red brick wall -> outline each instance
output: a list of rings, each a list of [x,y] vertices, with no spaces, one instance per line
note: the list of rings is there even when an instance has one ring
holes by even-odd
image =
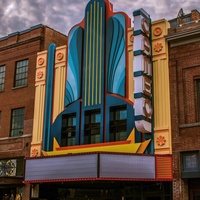
[[[174,178],[173,185],[173,199],[180,200],[184,200],[188,199],[188,187],[187,180],[183,180],[181,177],[181,167],[180,152],[184,151],[195,150],[200,148],[200,122],[198,122],[197,111],[200,108],[197,108],[196,99],[197,98],[196,91],[195,79],[200,77],[200,41],[196,42],[186,41],[187,38],[185,38],[185,44],[180,45],[169,48],[169,65],[170,87],[171,118],[172,136],[173,158],[173,174]],[[182,31],[186,30],[188,27],[185,29],[182,27]],[[173,33],[170,29],[169,34]]]
[[[62,45],[66,45],[67,41],[67,37],[64,35],[50,28],[44,26],[40,26],[37,28],[32,28],[22,33],[14,34],[12,37],[12,34],[0,40],[0,66],[6,65],[5,80],[5,84],[4,91],[0,93],[0,109],[1,113],[0,136],[0,159],[3,158],[23,156],[28,157],[30,156],[30,144],[32,139],[33,119],[34,106],[35,88],[35,72],[37,53],[47,49],[50,43],[54,43],[58,46]],[[25,116],[23,136],[21,137],[10,137],[11,113],[11,109],[23,107],[25,108]],[[26,87],[18,88],[14,88],[15,64],[16,62],[24,59],[28,59],[29,63],[28,68],[28,84]],[[23,189],[23,199],[28,200],[30,195],[30,188],[27,184]]]

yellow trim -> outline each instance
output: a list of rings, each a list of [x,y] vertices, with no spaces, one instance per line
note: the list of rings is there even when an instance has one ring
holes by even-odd
[[[53,140],[53,151],[56,151],[56,148],[60,148],[60,146],[55,138]]]
[[[60,150],[58,151],[44,152],[44,155],[52,156],[57,155],[74,154],[80,153],[97,152],[109,152],[126,153],[137,153],[138,150],[141,144],[142,143],[136,143],[134,144],[127,144],[115,145],[109,146],[91,147],[78,149]]]
[[[137,152],[137,153],[142,154],[144,153],[151,140],[151,139],[144,141],[139,148]]]
[[[135,143],[135,129],[133,127],[133,129],[127,139],[128,140],[132,142],[130,142],[131,144]]]
[[[41,153],[42,151],[43,156],[48,156],[48,153],[47,152],[42,150]]]

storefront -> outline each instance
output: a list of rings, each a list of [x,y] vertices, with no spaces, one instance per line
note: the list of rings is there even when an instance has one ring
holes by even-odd
[[[100,181],[102,182],[94,181],[89,181],[87,182],[79,182],[73,183],[75,182],[65,183],[43,183],[39,185],[40,189],[39,198],[30,198],[33,199],[64,200],[69,199],[86,200],[120,200],[118,199],[130,200],[134,199],[135,200],[171,200],[172,196],[171,192],[172,190],[171,186],[172,186],[171,182],[143,182],[137,181],[139,182],[126,181],[120,182],[122,181]],[[34,185],[31,187],[35,187]]]
[[[79,199],[161,199],[172,199],[171,195],[172,169],[172,156],[127,154],[117,153],[99,153],[88,153],[72,155],[54,156],[50,156],[38,158],[30,158],[26,159],[25,179],[24,184],[31,184],[31,198],[44,199]]]

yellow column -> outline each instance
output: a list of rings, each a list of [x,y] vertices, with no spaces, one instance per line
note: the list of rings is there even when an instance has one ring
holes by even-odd
[[[159,20],[152,23],[152,47],[153,69],[153,76],[154,98],[154,136],[155,154],[172,154],[171,133],[170,107],[169,79],[168,55],[168,44],[164,36],[167,35],[167,29],[169,28],[169,24],[165,19]]]
[[[133,33],[133,28],[129,28],[127,32],[127,36],[128,52],[128,78],[129,76],[128,85],[128,94],[127,92],[129,100],[133,102],[134,100],[134,89],[133,72],[133,42],[134,38]]]
[[[66,84],[66,54],[67,50],[66,46],[67,45],[56,48],[55,60],[55,64],[54,81],[54,88],[53,103],[53,107],[52,122],[54,121],[60,112],[64,110],[64,99]]]
[[[42,140],[43,134],[43,130],[44,112],[45,94],[46,82],[46,78],[47,58],[47,51],[42,51],[44,52],[39,52],[37,55],[36,71],[35,84],[35,98],[34,111],[33,128],[32,139],[30,155],[32,157],[36,157],[41,155]]]

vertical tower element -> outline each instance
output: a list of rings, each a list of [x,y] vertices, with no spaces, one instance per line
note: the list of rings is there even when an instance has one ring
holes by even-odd
[[[85,12],[85,33],[84,56],[84,68],[83,85],[82,89],[83,93],[83,106],[85,107],[89,106],[98,105],[103,102],[104,84],[103,79],[104,81],[104,41],[105,35],[104,37],[105,27],[105,2],[98,0],[96,1],[90,1],[87,6]]]
[[[122,140],[130,134],[134,128],[134,120],[133,97],[133,73],[132,64],[133,54],[130,55],[133,49],[131,45],[133,41],[127,41],[132,33],[131,24],[131,20],[126,14],[121,12],[117,13],[113,13],[112,4],[107,0],[90,0],[87,5],[85,11],[85,16],[82,22],[76,25],[70,30],[68,40],[67,65],[67,73],[64,110],[57,116],[52,125],[51,130],[51,136],[56,138],[58,143],[61,144],[63,134],[60,127],[62,125],[63,115],[68,116],[72,114],[76,120],[76,124],[74,136],[75,144],[82,144],[102,142],[114,140]],[[118,132],[112,128],[111,120],[113,112],[117,113],[120,108],[125,113],[124,116],[129,116],[128,119],[124,119],[124,131],[119,132],[118,136],[111,138],[110,132]]]
[[[134,105],[135,109],[135,124],[138,131],[144,133],[152,133],[152,115],[153,111],[152,102],[152,75],[151,52],[151,44],[150,40],[151,34],[151,21],[149,15],[142,9],[133,12],[134,18],[134,66],[135,88],[134,95],[135,101]]]
[[[33,133],[32,137],[31,150],[31,155],[29,156],[36,156],[34,155],[40,156],[42,147],[43,133],[44,112],[45,96],[46,82],[46,78],[47,58],[47,51],[44,51],[37,54],[36,74],[35,83],[35,95],[34,114]]]
[[[155,152],[157,154],[172,154],[171,133],[171,128],[170,105],[170,101],[169,82],[169,78],[168,55],[168,44],[164,36],[167,35],[167,31],[170,25],[166,20],[160,20],[152,23],[152,45],[153,67],[153,72],[154,94],[154,134],[155,142],[154,140]]]
[[[66,46],[56,47],[55,58],[55,68],[54,77],[55,75],[54,82],[53,101],[53,105],[52,122],[53,122],[60,112],[63,111],[64,107],[64,99],[65,89],[66,71]]]

